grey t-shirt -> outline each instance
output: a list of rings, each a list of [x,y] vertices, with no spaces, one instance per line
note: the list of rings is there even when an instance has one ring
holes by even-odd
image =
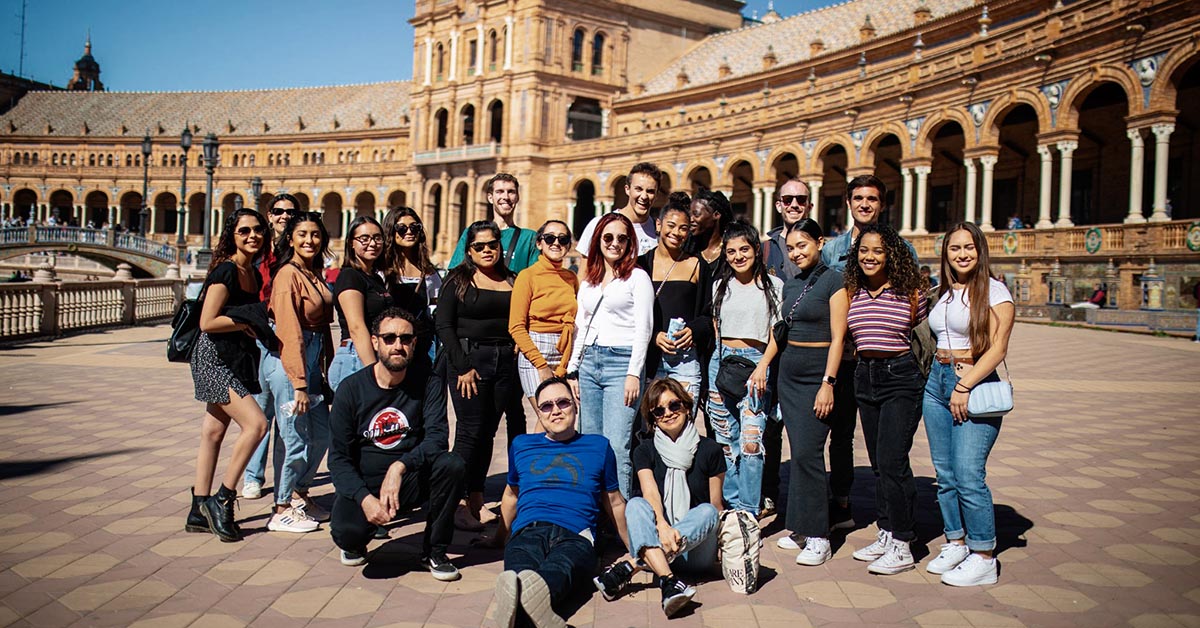
[[[779,278],[768,274],[773,298],[777,306],[774,315],[770,315],[766,294],[756,280],[744,285],[734,277],[730,279],[719,312],[714,312],[720,323],[719,333],[721,338],[736,338],[754,340],[766,343],[772,327],[780,318],[778,305],[781,300],[783,281]],[[714,304],[721,282],[714,282],[713,288]]]

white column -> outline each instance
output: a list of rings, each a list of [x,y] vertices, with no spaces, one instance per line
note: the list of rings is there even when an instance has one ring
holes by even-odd
[[[1165,222],[1171,219],[1167,212],[1167,171],[1169,155],[1169,136],[1174,132],[1174,124],[1155,124],[1151,128],[1156,140],[1155,148],[1154,199],[1153,213],[1149,218],[1149,222]]]
[[[981,214],[979,226],[982,231],[994,231],[992,209],[993,198],[992,197],[994,174],[994,168],[998,160],[998,155],[984,155],[979,158],[983,168],[982,185]]]
[[[426,37],[424,44],[425,44],[425,59],[423,83],[424,86],[431,86],[432,64],[432,53],[433,43],[432,38]]]
[[[806,182],[810,192],[810,200],[812,204],[811,216],[815,221],[821,222],[821,202],[822,198],[820,192],[823,182],[818,180]]]
[[[476,70],[476,75],[483,75],[484,51],[484,28],[481,20],[476,27],[477,36],[476,43],[476,60],[475,64]]]
[[[964,220],[968,222],[976,223],[977,175],[974,158],[965,158],[964,163],[966,171],[966,179]]]
[[[752,207],[752,224],[762,233],[763,217],[764,195],[765,190],[761,188],[754,188],[752,196],[753,200]]]
[[[902,203],[902,219],[900,233],[902,235],[908,235],[912,234],[913,212],[912,194],[913,190],[912,168],[902,168],[901,173],[903,182]]]
[[[1060,141],[1056,145],[1060,153],[1060,181],[1058,218],[1055,224],[1056,227],[1074,227],[1071,217],[1071,194],[1072,160],[1073,151],[1078,148],[1078,143],[1073,141]]]
[[[456,80],[457,63],[458,59],[458,41],[460,37],[459,31],[453,30],[450,34],[451,39],[448,80],[452,81]]]
[[[1123,223],[1130,224],[1146,223],[1146,219],[1141,208],[1143,193],[1144,165],[1144,142],[1141,129],[1128,129],[1127,136],[1131,141],[1130,184],[1130,192],[1128,214]]]
[[[916,222],[912,233],[916,235],[923,235],[929,233],[926,225],[927,203],[927,178],[931,171],[931,166],[919,166],[912,169],[917,176],[916,187]]]
[[[513,16],[509,15],[505,17],[506,29],[504,47],[505,45],[503,70],[507,70],[511,69],[512,59],[512,44],[514,25],[514,21]]]
[[[847,231],[851,231],[854,226],[854,222],[851,210],[847,201],[846,204],[846,221],[844,226]],[[854,177],[848,174],[847,173],[846,179],[847,187],[847,191],[849,182],[853,180]]]
[[[118,206],[110,206],[109,211],[109,217],[108,221],[111,227],[115,227],[117,221],[116,218],[118,210]]]
[[[1039,184],[1040,188],[1039,201],[1039,218],[1035,228],[1041,229],[1052,228],[1053,224],[1051,218],[1053,157],[1050,145],[1037,145],[1037,151],[1041,157]]]
[[[156,207],[150,205],[148,208],[148,217],[147,215],[148,224],[142,226],[144,235],[152,234],[156,234]]]

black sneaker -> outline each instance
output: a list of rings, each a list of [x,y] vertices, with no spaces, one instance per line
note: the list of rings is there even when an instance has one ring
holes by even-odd
[[[593,583],[607,601],[614,601],[629,583],[634,572],[632,565],[625,560],[612,565],[601,574],[593,578]]]
[[[423,566],[427,567],[435,579],[446,582],[458,580],[461,576],[458,569],[448,558],[443,551],[434,551],[429,556],[423,557],[421,561]]]
[[[829,506],[830,526],[832,530],[845,529],[853,529],[856,524],[852,516],[852,510],[849,504],[843,506],[836,500],[831,500]]]
[[[695,588],[682,582],[672,575],[660,578],[660,586],[662,594],[662,609],[669,619],[685,606],[694,596],[696,592]]]
[[[390,538],[390,533],[389,529],[383,526],[375,526],[375,530],[373,534],[373,538],[379,540],[386,540]]]
[[[342,565],[354,567],[364,565],[367,561],[366,552],[358,552],[342,549],[344,550],[340,550],[340,561]]]

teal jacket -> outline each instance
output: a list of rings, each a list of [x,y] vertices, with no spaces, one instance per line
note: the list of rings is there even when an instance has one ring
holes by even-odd
[[[540,257],[535,241],[536,231],[522,227],[510,258],[508,254],[513,244],[513,235],[517,233],[517,227],[501,230],[501,243],[507,260],[506,265],[511,272],[518,273],[532,265]],[[452,269],[461,263],[465,257],[466,237],[466,231],[464,231],[459,240],[450,260],[448,268]]]

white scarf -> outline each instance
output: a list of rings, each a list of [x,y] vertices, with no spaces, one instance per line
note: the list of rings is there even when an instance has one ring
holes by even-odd
[[[667,467],[662,493],[663,509],[668,524],[673,525],[684,517],[690,509],[691,495],[687,482],[686,473],[691,467],[700,441],[700,437],[694,423],[689,422],[676,440],[673,440],[660,429],[654,431],[654,447]]]

